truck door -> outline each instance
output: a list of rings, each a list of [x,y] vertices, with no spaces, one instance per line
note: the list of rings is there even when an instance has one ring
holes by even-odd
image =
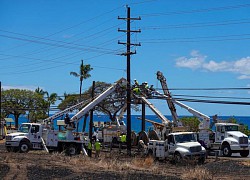
[[[175,143],[174,136],[173,135],[169,135],[168,138],[168,148],[169,154],[174,154],[176,148],[175,147]]]
[[[215,138],[215,142],[222,142],[224,140],[225,136],[225,126],[218,125],[220,126],[216,126]]]
[[[36,146],[40,146],[38,145],[41,141],[41,135],[40,131],[41,133],[40,128],[42,128],[38,125],[32,125],[30,132],[30,138],[29,136],[31,143],[32,141],[33,147],[34,145]]]

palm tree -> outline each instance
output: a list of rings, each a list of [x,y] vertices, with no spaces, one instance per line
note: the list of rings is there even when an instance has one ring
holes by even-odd
[[[72,75],[76,77],[79,77],[80,79],[80,99],[81,101],[82,88],[82,84],[83,80],[88,78],[92,76],[89,74],[90,72],[93,68],[91,68],[91,66],[89,64],[85,65],[83,64],[83,60],[81,60],[80,70],[79,73],[75,72],[70,72],[70,75]]]
[[[88,78],[92,76],[89,74],[90,72],[93,68],[90,68],[92,67],[88,64],[84,65],[83,62],[83,60],[81,60],[80,70],[79,73],[75,72],[70,72],[70,75],[72,75],[78,78],[79,76],[80,80],[80,95],[79,100],[81,101],[82,88],[82,84],[83,80]],[[83,125],[83,130],[84,128],[84,124],[86,124],[86,119],[85,117]],[[79,122],[77,125],[77,133],[78,131]]]
[[[40,89],[39,87],[34,91],[37,93],[43,96],[47,95],[45,96],[47,96],[48,110],[48,117],[49,115],[50,106],[53,104],[56,104],[54,103],[58,100],[63,100],[59,97],[58,97],[57,93],[53,93],[49,94],[48,92],[43,90],[44,89]]]

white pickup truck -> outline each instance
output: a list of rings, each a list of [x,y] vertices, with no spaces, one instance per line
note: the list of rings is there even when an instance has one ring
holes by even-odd
[[[204,163],[206,158],[206,151],[197,140],[197,138],[196,133],[190,132],[177,132],[175,133],[170,133],[165,141],[159,140],[150,140],[146,149],[146,154],[151,155],[157,158],[162,160],[164,159],[168,159],[174,161],[175,163],[179,163],[184,159],[197,159],[199,163]]]

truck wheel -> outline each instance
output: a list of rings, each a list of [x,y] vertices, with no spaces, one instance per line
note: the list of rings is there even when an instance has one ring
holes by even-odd
[[[247,157],[249,154],[249,150],[245,150],[247,151],[241,151],[240,154],[242,157]]]
[[[177,151],[174,155],[174,160],[175,164],[181,163],[182,161],[182,157],[180,153],[178,152]]]
[[[222,149],[223,156],[228,157],[229,157],[233,154],[232,153],[231,149],[229,145],[224,145],[223,144]]]
[[[29,143],[27,142],[21,142],[19,146],[19,152],[22,153],[26,153],[30,150]]]
[[[73,156],[77,154],[77,149],[75,145],[73,144],[71,144],[66,150],[66,155],[71,156]]]
[[[198,159],[198,164],[204,164],[205,163],[205,159],[207,158],[204,157],[202,157]]]
[[[6,147],[6,150],[9,152],[13,152],[13,147]]]

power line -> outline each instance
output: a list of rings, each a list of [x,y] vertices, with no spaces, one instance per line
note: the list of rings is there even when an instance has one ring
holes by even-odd
[[[226,101],[206,100],[193,99],[181,98],[174,98],[177,100],[181,101],[194,102],[207,103],[222,104],[227,104],[242,105],[250,105],[250,102],[246,102],[230,101]]]
[[[250,90],[250,86],[249,88],[243,87],[225,87],[221,88],[170,88],[167,90],[186,90],[190,91],[189,90],[193,91],[210,90],[208,91],[212,90],[210,91],[223,90]],[[159,90],[163,90],[164,89],[158,88],[155,89]]]
[[[178,24],[163,26],[149,26],[143,27],[140,29],[147,30],[153,30],[170,29],[187,28],[192,28],[209,27],[218,26],[235,25],[244,24],[248,24],[250,23],[249,19],[243,19],[239,20],[231,20],[227,21],[213,22],[208,22],[204,23],[204,22],[199,23],[183,24]]]
[[[69,49],[83,50],[87,51],[102,52],[110,52],[114,50],[103,49],[102,51],[102,48],[97,48],[93,49],[93,47],[85,48],[77,47],[80,45],[74,46],[69,46],[61,44],[55,44],[48,42],[41,41],[29,39],[17,37],[4,35],[2,34],[0,34],[0,37],[3,37],[13,39],[24,41],[30,42],[33,43],[43,44],[57,47]]]
[[[205,96],[191,95],[185,95],[175,94],[171,94],[172,96],[177,97],[191,97],[206,98],[221,99],[236,99],[249,100],[250,98],[239,97],[235,97],[223,96]]]
[[[183,11],[176,11],[164,13],[157,13],[145,14],[140,15],[142,16],[166,16],[173,15],[188,14],[199,13],[215,11],[221,11],[235,9],[246,8],[250,7],[250,4],[238,4],[240,5],[230,6],[218,7],[202,9],[198,9]]]
[[[250,36],[250,34],[232,34],[230,35],[226,35],[212,36],[208,36],[192,37],[174,38],[170,38],[152,39],[144,39],[144,41],[142,40],[143,43],[176,43],[181,42],[185,43],[192,42],[200,42],[207,41],[205,42],[214,41],[222,41],[239,40],[249,40],[250,38],[246,36]],[[218,39],[219,38],[221,39]]]

